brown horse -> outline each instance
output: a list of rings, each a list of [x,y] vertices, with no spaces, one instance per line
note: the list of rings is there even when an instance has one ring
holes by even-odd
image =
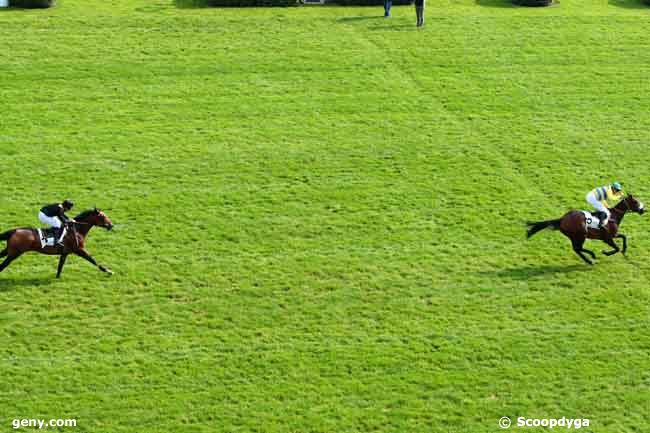
[[[110,275],[114,274],[110,269],[98,264],[85,248],[85,240],[91,228],[97,226],[110,230],[114,227],[111,221],[100,209],[86,210],[74,218],[75,222],[68,223],[68,230],[63,240],[63,246],[48,246],[42,247],[37,229],[31,228],[19,228],[0,234],[0,240],[7,241],[7,247],[0,252],[0,257],[7,257],[0,265],[0,273],[13,261],[26,252],[34,251],[43,254],[60,256],[56,278],[59,278],[67,257],[70,254],[78,255],[96,266],[102,271]]]
[[[611,251],[602,251],[605,255],[609,256],[620,251],[620,249],[613,240],[620,237],[623,241],[623,247],[621,251],[625,255],[627,247],[627,240],[625,235],[618,233],[618,229],[626,212],[630,211],[635,212],[641,215],[645,211],[642,203],[630,195],[629,195],[618,203],[615,207],[611,209],[611,215],[606,228],[608,230],[600,230],[591,228],[587,228],[586,218],[583,212],[575,210],[568,211],[563,217],[559,219],[528,223],[527,237],[529,238],[537,232],[546,228],[558,229],[571,240],[574,251],[588,264],[593,265],[593,262],[586,257],[583,253],[589,254],[595,260],[595,255],[592,251],[582,248],[586,239],[594,239],[601,240],[613,248]]]

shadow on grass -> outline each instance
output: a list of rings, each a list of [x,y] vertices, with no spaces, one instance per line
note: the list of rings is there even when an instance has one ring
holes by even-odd
[[[339,18],[338,22],[339,21],[343,23],[351,23],[361,21],[369,20],[382,19],[386,19],[381,15],[368,15],[366,16],[355,16],[345,17]]]
[[[368,27],[368,30],[373,31],[385,31],[403,32],[407,31],[414,32],[418,31],[421,32],[425,30],[422,28],[417,28],[415,24],[415,17],[413,24],[409,24],[382,26],[376,26]]]
[[[476,5],[484,7],[501,8],[511,8],[518,7],[510,0],[476,0],[475,3]]]
[[[517,280],[524,280],[532,278],[542,277],[559,274],[566,274],[576,272],[584,272],[589,271],[594,268],[586,264],[573,264],[575,265],[561,266],[554,265],[534,266],[526,266],[516,267],[497,271],[483,272],[479,272],[482,276],[514,279]]]
[[[622,8],[633,9],[649,9],[650,6],[642,0],[610,0],[607,2],[611,5]]]
[[[54,278],[13,278],[0,278],[0,292],[8,291],[14,288],[23,287],[32,287],[45,286],[51,284]]]

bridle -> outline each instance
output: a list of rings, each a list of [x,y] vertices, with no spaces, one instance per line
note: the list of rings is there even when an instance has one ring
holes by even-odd
[[[75,224],[79,225],[94,226],[105,228],[109,229],[108,228],[110,227],[109,224],[96,224],[84,222],[76,221],[76,220],[73,222],[69,222],[69,223],[74,225]]]

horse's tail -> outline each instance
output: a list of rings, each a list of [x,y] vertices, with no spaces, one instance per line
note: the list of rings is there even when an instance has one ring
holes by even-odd
[[[560,227],[561,219],[554,219],[556,220],[551,220],[536,222],[527,222],[528,229],[527,232],[527,238],[529,238],[538,232],[542,230],[548,228],[552,228],[550,229],[555,230]]]
[[[17,231],[14,229],[0,234],[0,241],[6,241],[10,239],[12,235]]]

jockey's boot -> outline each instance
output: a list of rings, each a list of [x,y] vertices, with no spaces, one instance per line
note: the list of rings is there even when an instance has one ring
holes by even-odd
[[[55,235],[58,239],[56,243],[56,246],[64,247],[63,239],[66,231],[65,227],[60,227]]]

